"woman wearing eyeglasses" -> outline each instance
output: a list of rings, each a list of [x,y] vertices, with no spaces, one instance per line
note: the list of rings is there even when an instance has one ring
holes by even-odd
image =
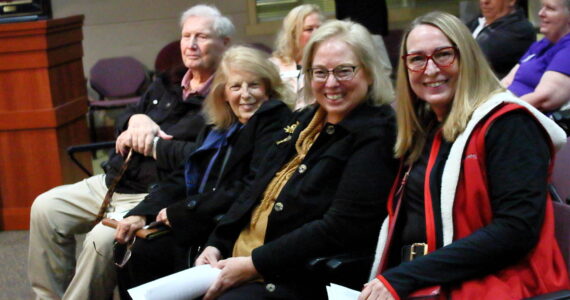
[[[397,168],[392,152],[395,136],[393,109],[387,103],[391,100],[392,92],[387,75],[383,73],[369,33],[361,25],[343,21],[330,21],[317,30],[308,42],[302,68],[307,71],[305,85],[307,95],[316,98],[316,103],[296,113],[293,120],[283,130],[269,150],[249,191],[240,197],[223,219],[210,237],[204,252],[197,259],[196,264],[210,264],[222,270],[221,274],[203,299],[327,299],[324,281],[304,268],[310,259],[322,256],[351,252],[373,252],[381,220],[385,215],[386,199]]]
[[[569,283],[564,263],[554,237],[553,211],[547,192],[548,172],[555,149],[561,147],[566,139],[563,131],[537,110],[503,89],[468,30],[456,17],[446,13],[434,12],[416,19],[404,35],[397,81],[397,108],[398,134],[395,151],[403,164],[388,201],[388,216],[382,227],[372,273],[374,279],[366,285],[358,299],[405,299],[413,293],[425,296],[434,286],[441,285],[452,299],[518,299],[567,288]]]

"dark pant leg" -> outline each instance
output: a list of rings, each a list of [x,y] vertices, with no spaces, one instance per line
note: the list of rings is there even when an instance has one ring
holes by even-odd
[[[220,296],[217,300],[263,300],[267,299],[292,300],[326,300],[327,298],[326,291],[324,285],[318,284],[297,284],[263,282],[251,282],[235,288],[230,289]]]
[[[137,239],[131,249],[132,253],[128,263],[122,268],[117,268],[118,278],[118,282],[121,299],[131,299],[126,290],[188,268],[187,261],[188,250],[178,245],[173,235],[169,234],[158,238],[154,240]]]

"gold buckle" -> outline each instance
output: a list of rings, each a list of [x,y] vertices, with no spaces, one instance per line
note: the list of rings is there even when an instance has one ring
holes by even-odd
[[[417,257],[415,256],[421,253],[421,252],[419,253],[417,252],[416,247],[423,247],[422,256],[427,254],[428,252],[428,245],[425,243],[413,243],[410,248],[409,261],[411,261]]]

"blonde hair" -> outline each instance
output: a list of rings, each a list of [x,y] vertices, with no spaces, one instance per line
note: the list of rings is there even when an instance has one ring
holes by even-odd
[[[456,88],[449,113],[442,122],[442,134],[447,141],[452,142],[463,132],[474,110],[487,100],[493,94],[504,89],[492,71],[485,57],[466,26],[456,16],[443,12],[431,12],[414,20],[403,36],[400,51],[400,57],[407,53],[406,44],[410,32],[419,25],[429,25],[438,28],[451,42],[458,52],[456,61],[459,65],[459,70]],[[419,158],[427,137],[427,133],[435,123],[435,116],[427,103],[417,97],[413,92],[409,84],[408,71],[402,59],[400,59],[397,76],[397,115],[398,133],[395,148],[396,157],[408,156],[407,162],[411,163]]]
[[[237,119],[226,99],[225,88],[230,72],[247,72],[259,77],[263,82],[266,88],[268,98],[279,99],[286,103],[292,102],[294,97],[291,91],[285,86],[280,77],[276,66],[267,59],[267,54],[253,48],[242,46],[234,46],[227,50],[222,57],[220,64],[215,74],[213,81],[211,90],[204,102],[203,110],[208,124],[212,124],[216,130],[223,130],[229,128]]]
[[[359,61],[359,66],[372,81],[372,83],[368,88],[368,93],[367,97],[371,99],[374,104],[378,105],[392,102],[394,95],[393,89],[388,74],[384,72],[382,65],[376,51],[372,37],[366,28],[357,23],[350,21],[331,20],[327,22],[316,31],[312,35],[304,50],[302,64],[304,72],[308,72],[312,67],[314,53],[319,45],[324,41],[335,38],[347,44],[352,50],[355,56]],[[307,73],[305,77],[304,92],[305,99],[313,99],[313,92],[311,86],[311,76]]]
[[[283,25],[277,36],[275,43],[275,50],[272,55],[287,64],[296,61],[302,54],[299,44],[299,40],[300,36],[303,31],[303,26],[305,18],[311,14],[316,13],[321,21],[324,21],[324,16],[321,10],[317,5],[311,4],[303,4],[292,9],[283,20]]]

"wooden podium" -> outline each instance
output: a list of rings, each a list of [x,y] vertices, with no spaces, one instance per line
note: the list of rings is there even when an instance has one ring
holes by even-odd
[[[80,180],[85,175],[67,158],[65,150],[68,146],[89,142],[87,126],[85,116],[87,109],[86,85],[82,66],[82,32],[83,16],[74,16],[65,18],[30,22],[0,24],[0,228],[4,230],[29,229],[30,206],[37,195],[59,185]],[[89,165],[90,158],[87,152],[81,159]]]

